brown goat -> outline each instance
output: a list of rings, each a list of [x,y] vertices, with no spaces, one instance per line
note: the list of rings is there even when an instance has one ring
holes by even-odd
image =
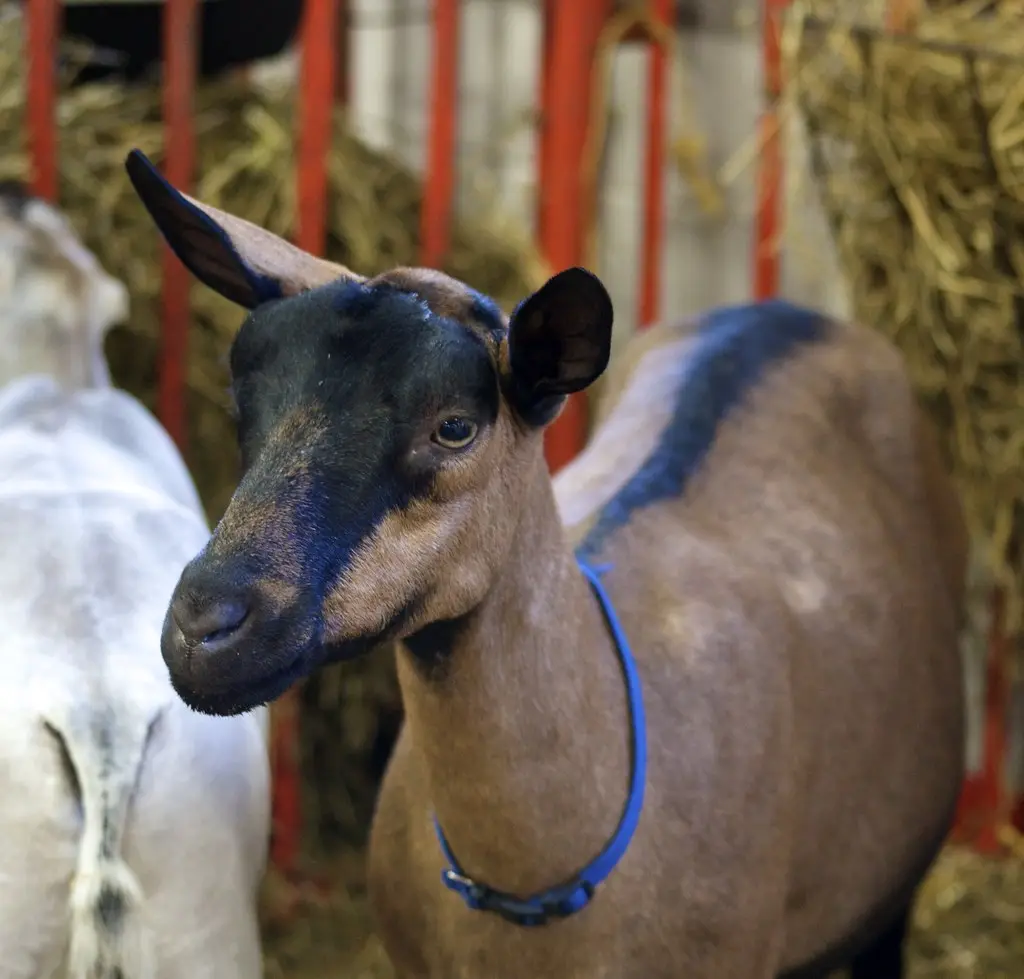
[[[551,485],[541,439],[568,394],[588,387],[607,367],[613,308],[601,282],[580,268],[559,273],[506,319],[489,300],[436,271],[401,268],[367,280],[175,192],[138,152],[127,160],[132,182],[171,247],[202,282],[251,310],[230,351],[244,476],[209,545],[184,570],[165,619],[162,649],[178,694],[198,711],[232,715],[273,698],[318,667],[395,638],[406,719],[381,789],[371,840],[370,884],[378,928],[400,979],[760,979],[820,976],[851,962],[856,979],[902,976],[902,942],[912,897],[949,828],[963,769],[962,690],[957,644],[966,544],[958,506],[895,349],[877,333],[778,302],[716,310],[681,332],[663,329],[619,386],[617,400],[586,452]],[[613,839],[629,847],[608,873],[580,872]],[[579,562],[606,561],[607,615],[590,575]],[[435,832],[435,815],[460,864],[449,868]],[[629,805],[644,807],[631,840]],[[626,696],[638,676],[643,704]]]

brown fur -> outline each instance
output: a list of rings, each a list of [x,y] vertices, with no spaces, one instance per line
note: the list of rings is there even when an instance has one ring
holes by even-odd
[[[306,497],[310,489],[308,468],[301,460],[295,460],[287,451],[296,439],[316,438],[325,431],[325,420],[310,411],[298,410],[287,416],[268,438],[266,450],[274,463],[273,452],[280,452],[280,470],[288,489],[287,495],[277,498],[242,492],[238,493],[216,528],[207,548],[212,557],[231,556],[241,548],[256,545],[264,565],[272,569],[269,573],[261,574],[255,584],[264,600],[275,612],[282,612],[295,604],[302,590],[302,556],[301,545],[305,531],[296,518],[296,508]]]
[[[469,460],[458,460],[437,479],[431,500],[389,515],[374,535],[362,543],[350,565],[326,600],[326,636],[332,641],[373,632],[372,624],[385,621],[398,609],[415,603],[416,609],[405,625],[407,635],[428,623],[457,616],[477,603],[486,590],[510,538],[507,521],[493,519],[495,511],[508,510],[504,497],[518,494],[523,478],[507,460],[515,447],[515,424],[507,411],[503,411],[482,456]],[[480,485],[481,467],[494,467],[495,477]]]
[[[444,865],[430,819],[435,811],[465,872],[494,888],[526,895],[558,884],[588,863],[610,838],[625,802],[629,767],[627,706],[620,666],[596,600],[576,567],[569,541],[606,497],[601,484],[618,481],[645,461],[643,448],[668,420],[657,394],[686,377],[687,328],[644,337],[607,415],[582,458],[552,485],[543,460],[542,437],[504,399],[495,424],[467,451],[441,463],[431,496],[387,517],[361,545],[322,603],[327,640],[369,635],[403,609],[402,638],[442,619],[460,619],[444,672],[426,671],[404,644],[397,654],[406,721],[382,786],[370,844],[370,891],[381,937],[401,979],[766,979],[816,960],[900,914],[947,830],[963,768],[962,696],[957,637],[967,550],[959,508],[895,348],[870,329],[837,323],[828,338],[773,366],[720,428],[712,449],[683,495],[641,507],[608,541],[601,558],[614,564],[604,579],[640,667],[647,715],[649,761],[645,809],[631,848],[585,912],[543,928],[525,929],[468,908],[438,880]],[[404,269],[391,274],[445,316],[466,318],[471,300],[438,273]],[[263,515],[229,510],[226,522],[261,548],[276,540]],[[492,354],[503,378],[510,368],[506,341]],[[426,428],[408,452],[428,451]]]
[[[537,933],[472,913],[436,883],[443,864],[428,816],[436,809],[463,867],[494,887],[527,893],[558,882],[586,863],[610,835],[623,804],[627,774],[625,706],[616,659],[590,594],[572,566],[545,473],[537,466],[526,480],[529,519],[522,521],[449,683],[436,687],[398,657],[407,721],[378,802],[371,856],[371,885],[386,944],[402,976],[768,977],[813,958],[856,931],[861,920],[906,885],[944,833],[959,784],[962,744],[959,668],[955,640],[967,548],[958,506],[894,349],[869,330],[843,326],[834,341],[774,371],[722,433],[687,498],[642,510],[614,540],[607,582],[644,672],[650,742],[650,771],[645,815],[632,848],[589,912]],[[510,521],[508,509],[492,506],[489,521]],[[630,423],[638,431],[647,419],[637,411]],[[613,411],[605,424],[630,425]]]
[[[343,266],[312,255],[252,223],[182,194],[183,198],[218,223],[229,235],[239,254],[253,272],[279,280],[283,296],[294,295],[341,278],[360,278]]]

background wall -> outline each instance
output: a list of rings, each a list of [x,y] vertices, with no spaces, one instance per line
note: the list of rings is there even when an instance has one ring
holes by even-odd
[[[496,192],[506,210],[532,227],[534,217],[541,26],[540,5],[534,0],[463,0],[459,133],[460,207],[472,207],[475,190]],[[354,123],[365,138],[376,146],[388,147],[418,169],[424,164],[430,48],[429,0],[352,0],[353,31],[352,78]],[[693,100],[687,111],[708,143],[712,165],[718,169],[753,135],[761,103],[760,31],[757,0],[697,0],[691,18],[699,26],[681,30],[670,95],[670,139],[676,135],[685,74]],[[754,172],[749,166],[726,191],[726,214],[715,221],[704,216],[671,163],[667,163],[663,309],[666,316],[682,315],[716,303],[742,300],[750,295]],[[615,56],[611,89],[612,113],[601,201],[601,273],[617,302],[620,343],[635,323],[638,295],[647,57],[643,45],[628,45]],[[790,250],[784,265],[782,292],[788,297],[841,313],[846,306],[817,204],[811,189],[803,185],[789,196]],[[799,156],[799,134],[790,133],[790,154]]]

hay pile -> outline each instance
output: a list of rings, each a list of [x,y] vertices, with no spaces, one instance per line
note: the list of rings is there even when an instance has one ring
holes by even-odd
[[[164,152],[159,89],[99,84],[64,91],[59,103],[61,206],[106,268],[126,281],[132,300],[131,322],[113,331],[106,346],[115,380],[154,409],[157,377],[160,278],[158,237],[124,174],[123,161],[130,148],[139,147],[159,163]],[[201,86],[196,95],[195,121],[198,144],[198,197],[282,234],[290,234],[295,216],[294,141],[294,97],[289,91],[257,93],[236,79]],[[369,758],[382,713],[393,711],[397,703],[392,666],[386,658],[350,666],[326,671],[305,689],[304,748],[318,789],[308,802],[317,819],[347,835],[358,835],[365,827],[375,785]],[[329,257],[370,275],[397,264],[417,264],[421,188],[416,178],[393,159],[372,150],[352,135],[339,115],[329,166]],[[211,518],[218,519],[235,485],[237,466],[233,424],[226,410],[228,345],[242,318],[242,312],[196,284],[188,369],[189,463]],[[539,285],[544,272],[523,231],[496,214],[479,212],[477,222],[458,226],[445,269],[508,306]],[[0,169],[0,178],[27,178],[30,164],[24,149],[24,67],[22,24],[18,10],[0,6]],[[82,54],[67,50],[70,71]]]
[[[919,395],[940,426],[975,540],[985,548],[989,573],[1008,593],[1008,631],[1019,636],[1024,625],[1024,552],[1019,545],[1024,491],[1024,290],[1024,23],[1019,2],[978,2],[920,9],[910,35],[886,38],[868,12],[883,5],[864,3],[858,23],[850,23],[850,6],[830,0],[796,3],[786,26],[787,98],[793,99],[808,134],[813,181],[825,207],[856,316],[889,334],[905,352]]]
[[[1024,863],[1021,859],[985,858],[961,848],[949,847],[943,853],[919,894],[909,943],[910,979],[1019,979],[1024,973]]]
[[[809,169],[810,180],[795,183],[814,192],[824,206],[855,317],[889,335],[903,351],[919,396],[939,426],[962,499],[981,566],[972,570],[972,656],[982,659],[990,582],[1005,586],[1008,631],[1017,638],[1017,668],[1024,666],[1024,550],[1021,546],[1024,489],[1024,23],[1019,2],[918,3],[906,36],[886,36],[881,28],[887,3],[869,0],[851,6],[835,0],[798,0],[787,19],[783,43],[787,71],[786,110],[794,110],[807,138],[808,158],[792,161]],[[992,979],[1024,976],[1024,864],[1019,855],[995,861],[958,848],[948,848],[919,896],[911,942],[911,976],[915,979]]]
[[[1024,862],[985,858],[956,847],[946,848],[919,892],[907,948],[908,979],[1020,979],[1024,974]],[[287,930],[265,933],[265,966],[267,979],[331,979],[342,976],[352,979],[392,979],[393,974],[378,939],[372,932],[366,901],[361,853],[347,853],[334,858],[333,872],[342,886],[326,902],[311,908]],[[848,973],[835,973],[830,979],[847,979]]]

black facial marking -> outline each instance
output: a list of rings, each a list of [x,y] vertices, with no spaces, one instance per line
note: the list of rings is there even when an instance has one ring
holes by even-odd
[[[413,497],[428,495],[434,474],[445,458],[423,450],[421,444],[445,413],[466,415],[482,430],[495,422],[499,406],[497,374],[483,341],[464,325],[432,314],[423,299],[387,285],[342,282],[257,309],[245,323],[232,349],[231,363],[241,446],[247,467],[258,456],[262,443],[290,412],[314,410],[323,417],[330,434],[314,446],[303,447],[333,501],[343,501],[348,529],[341,535],[350,538],[356,509],[361,512],[358,540],[390,509],[407,505]]]
[[[498,373],[484,339],[469,326],[434,314],[422,298],[391,285],[342,282],[258,307],[244,323],[231,350],[232,384],[244,470],[235,505],[277,508],[299,527],[288,558],[302,564],[303,590],[318,605],[344,571],[354,552],[388,514],[408,507],[414,499],[431,497],[438,473],[454,456],[430,437],[444,419],[454,417],[470,421],[482,435],[495,423],[500,405]],[[401,631],[412,612],[405,608],[377,634],[314,650],[324,638],[305,634],[304,663],[354,658]],[[216,581],[229,581],[227,570],[214,573]],[[273,570],[274,554],[262,557]]]
[[[371,286],[359,281],[344,282],[336,291],[333,300],[333,306],[338,312],[350,317],[371,316],[379,306],[382,300],[390,294],[395,295],[395,290],[383,285],[377,285]]]
[[[229,509],[206,549],[185,568],[165,618],[161,646],[176,692],[195,710],[218,715],[238,713],[279,697],[289,686],[326,663],[358,657],[403,635],[422,610],[421,591],[371,634],[336,637],[345,627],[332,627],[326,616],[346,613],[329,607],[354,555],[390,514],[401,515],[418,499],[444,506],[443,494],[456,491],[450,467],[461,466],[492,431],[502,406],[495,346],[475,318],[499,325],[501,312],[480,297],[465,323],[438,312],[429,299],[395,283],[340,280],[310,291],[257,305],[244,322],[229,353],[243,474]],[[245,607],[244,616],[225,633],[190,636],[206,611],[218,603]],[[452,418],[476,437],[464,445],[446,445],[437,429]],[[282,583],[298,595],[286,607],[265,597]],[[421,644],[437,653],[448,640],[426,644]],[[410,582],[417,591],[431,583]],[[432,630],[444,639],[444,626]]]
[[[471,300],[470,313],[474,319],[490,331],[496,339],[504,335],[506,327],[502,312],[495,302],[489,297],[471,289]]]

